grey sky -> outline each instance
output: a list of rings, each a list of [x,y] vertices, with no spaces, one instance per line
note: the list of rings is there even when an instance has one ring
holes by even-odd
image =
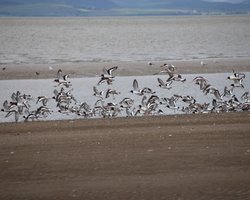
[[[245,0],[208,0],[206,1],[215,2],[224,2],[237,3],[243,2]]]

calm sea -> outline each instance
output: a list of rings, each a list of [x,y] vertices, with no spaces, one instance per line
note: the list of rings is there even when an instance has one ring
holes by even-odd
[[[0,18],[0,63],[51,63],[74,62],[92,62],[115,61],[149,61],[176,60],[214,58],[241,57],[250,57],[250,16],[180,16],[178,17],[162,16],[160,17],[93,17],[71,18]]]

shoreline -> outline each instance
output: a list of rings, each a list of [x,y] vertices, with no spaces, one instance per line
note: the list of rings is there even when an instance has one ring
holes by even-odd
[[[218,58],[214,59],[206,59],[202,60],[205,64],[201,66],[201,59],[189,60],[171,60],[163,62],[164,61],[152,61],[150,66],[148,61],[141,61],[137,62],[123,61],[101,62],[90,62],[68,63],[42,64],[0,64],[1,71],[0,72],[0,80],[27,79],[40,79],[55,78],[56,74],[59,69],[68,74],[73,78],[92,77],[99,76],[102,72],[103,67],[108,67],[118,66],[119,70],[116,76],[134,76],[153,75],[161,70],[160,66],[166,63],[175,65],[177,73],[184,74],[193,74],[216,73],[222,73],[235,71],[246,72],[250,71],[250,58]]]
[[[8,122],[0,123],[0,136],[7,134],[15,133],[17,128],[19,133],[26,133],[32,129],[30,128],[35,128],[33,132],[43,132],[50,128],[55,129],[58,131],[70,131],[74,126],[74,129],[83,128],[85,130],[89,130],[102,129],[103,125],[108,128],[117,129],[120,127],[129,125],[130,129],[131,127],[135,128],[138,127],[142,128],[144,127],[151,126],[151,124],[157,125],[168,126],[184,126],[193,125],[191,126],[200,125],[208,125],[215,124],[213,125],[224,124],[247,124],[250,128],[250,113],[246,111],[245,112],[216,113],[185,114],[167,115],[159,115],[127,117],[103,118],[70,119],[54,120],[48,121],[44,120],[29,122],[23,122],[19,123],[13,122]],[[194,116],[191,119],[190,116]],[[175,132],[177,130],[171,130]]]

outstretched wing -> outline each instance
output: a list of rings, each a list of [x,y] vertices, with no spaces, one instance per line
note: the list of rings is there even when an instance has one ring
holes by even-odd
[[[138,83],[136,79],[134,79],[133,84],[133,88],[134,90],[138,90]]]
[[[99,92],[96,87],[97,86],[93,86],[93,90],[95,94],[98,94]]]
[[[8,110],[8,101],[6,99],[3,104],[4,109],[7,110]]]
[[[108,98],[110,95],[110,91],[112,90],[108,89],[106,92],[105,98]]]
[[[107,73],[110,75],[112,75],[113,71],[118,69],[118,66],[114,66],[116,67],[112,67],[107,70]]]
[[[56,88],[53,92],[55,96],[58,96],[59,93],[57,89]]]
[[[160,85],[164,86],[165,84],[162,79],[159,78],[157,79]]]
[[[61,79],[62,75],[62,70],[60,68],[57,73],[57,78],[60,79]]]
[[[107,71],[106,67],[103,67],[103,74],[108,74],[108,69]]]

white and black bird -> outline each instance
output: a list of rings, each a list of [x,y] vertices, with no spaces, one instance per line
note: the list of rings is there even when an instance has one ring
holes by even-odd
[[[130,91],[131,93],[141,96],[145,94],[154,94],[155,92],[151,90],[153,89],[146,87],[145,87],[141,89],[139,89],[138,81],[135,79],[134,78],[133,85],[133,90]]]
[[[106,78],[114,78],[115,76],[114,77],[113,72],[117,70],[118,68],[118,66],[113,66],[115,67],[112,67],[108,69],[105,67],[103,69],[103,73],[104,74],[100,75]]]
[[[168,81],[165,83],[161,78],[157,78],[158,84],[159,82],[159,87],[163,88],[164,89],[171,89],[172,88],[171,84],[172,86],[173,81]]]
[[[133,85],[133,90],[130,91],[131,93],[142,96],[144,93],[142,89],[139,89],[139,85],[137,80],[135,79],[134,78]]]
[[[234,88],[239,87],[244,88],[243,81],[245,79],[246,75],[244,73],[236,72],[233,70],[233,74],[227,77],[227,79],[234,81],[234,83],[230,85]]]
[[[233,94],[233,87],[229,89],[228,88],[226,85],[224,88],[224,92],[223,97],[230,96],[234,95]]]
[[[174,74],[168,78],[167,81],[167,82],[170,81],[179,81],[184,83],[186,80],[186,78],[183,78],[182,75],[178,74]]]
[[[37,99],[36,104],[39,104],[37,103],[42,102],[43,106],[46,106],[49,100],[49,97],[45,96],[38,96]]]
[[[194,83],[200,86],[200,90],[204,90],[204,88],[206,88],[208,84],[207,78],[206,80],[205,78],[201,76],[198,76],[194,78],[193,81]]]
[[[58,83],[58,86],[66,86],[64,87],[68,88],[73,85],[71,83],[68,79],[69,77],[69,74],[64,74],[63,76],[62,71],[60,68],[57,73],[57,77],[58,78],[54,79],[54,82]]]
[[[10,110],[10,106],[7,100],[5,100],[3,104],[3,108],[0,110],[3,112],[8,112]],[[15,106],[16,106],[16,105],[15,104]]]
[[[102,72],[101,77],[98,83],[96,84],[99,85],[102,83],[106,83],[105,82],[109,85],[111,85],[113,83],[115,76],[114,77],[113,72],[117,70],[118,68],[118,66],[114,66],[116,67],[112,67],[108,69],[105,66],[103,69],[103,74]]]
[[[249,99],[250,101],[249,97],[249,93],[247,90],[246,92],[242,94],[241,99],[245,102],[249,102],[250,104]]]
[[[113,97],[114,99],[115,97],[115,95],[119,95],[121,93],[119,92],[118,92],[114,89],[108,89],[106,92],[105,98],[109,98],[111,94]]]
[[[130,107],[132,107],[134,103],[134,100],[130,98],[126,97],[118,104],[122,105],[120,106],[124,108],[125,106],[125,108]]]
[[[9,110],[11,111],[8,111],[5,117],[6,118],[14,114],[15,118],[15,121],[18,122],[20,114],[19,111],[13,110]]]
[[[94,95],[93,93],[93,95],[97,97],[102,99],[104,97],[102,97],[104,93],[103,91],[99,91],[96,86],[93,86]]]

